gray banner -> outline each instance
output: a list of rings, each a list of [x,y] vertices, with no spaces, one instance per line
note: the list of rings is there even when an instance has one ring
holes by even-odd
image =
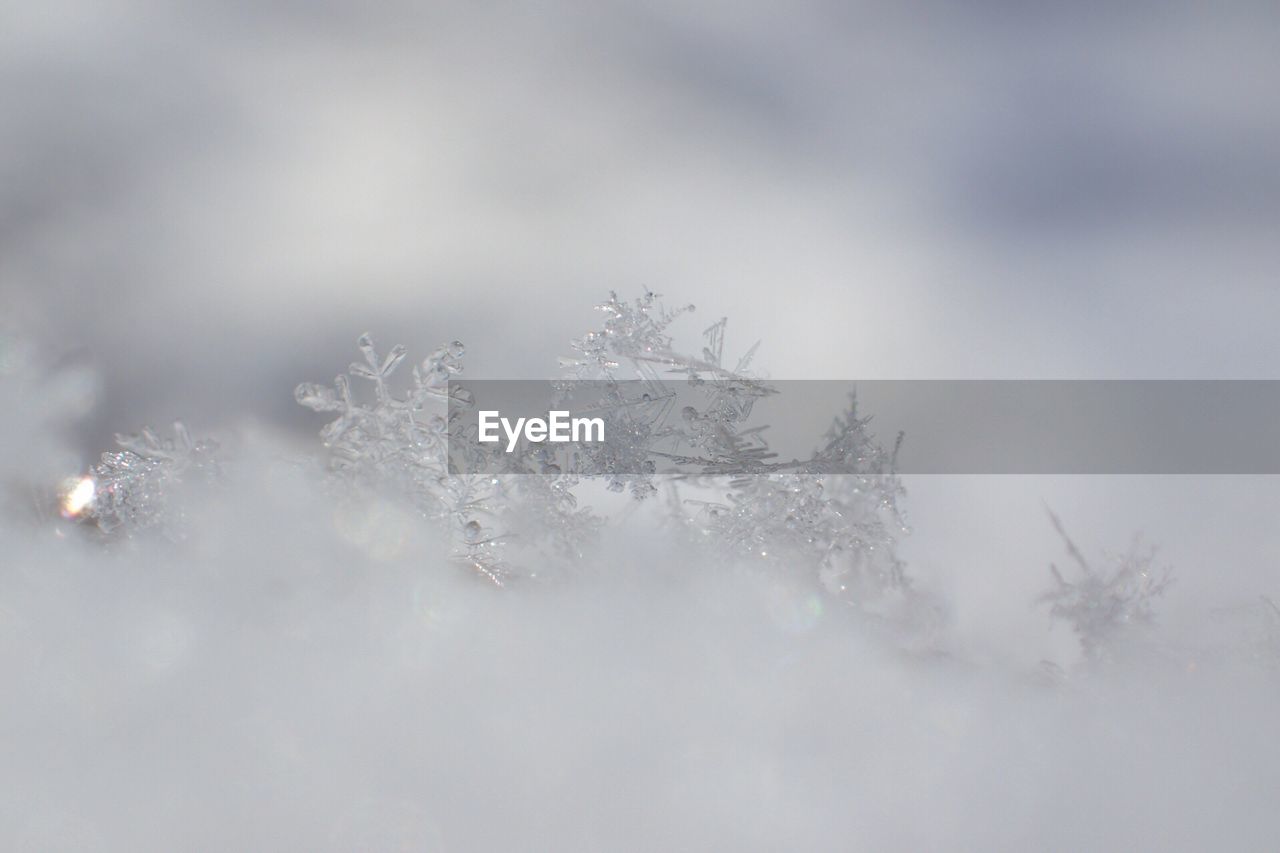
[[[827,432],[856,394],[856,413],[885,454],[866,454],[857,470],[891,470],[906,474],[1280,474],[1280,380],[1118,381],[962,381],[948,380],[790,381],[689,380],[681,377],[662,382],[499,381],[482,380],[451,383],[449,462],[454,473],[542,472],[695,474],[761,470],[849,470],[829,452]],[[566,442],[541,439],[536,419],[548,420],[551,412],[564,412]],[[572,418],[600,419],[605,440],[581,428],[573,441]],[[514,430],[522,417],[535,428]],[[482,430],[481,413],[488,412],[489,430]]]

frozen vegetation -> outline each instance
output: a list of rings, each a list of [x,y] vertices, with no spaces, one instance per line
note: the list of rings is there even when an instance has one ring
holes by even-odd
[[[753,402],[774,389],[753,367],[754,346],[730,358],[723,321],[710,324],[696,353],[679,347],[676,325],[694,320],[648,293],[633,301],[610,298],[558,367],[564,379],[640,379],[649,389],[641,400],[615,399],[589,473],[553,466],[535,452],[516,455],[502,475],[450,475],[445,459],[449,394],[465,394],[462,343],[446,343],[406,369],[410,351],[359,337],[360,359],[331,384],[299,384],[296,401],[328,418],[313,449],[257,429],[211,441],[183,426],[125,436],[89,470],[77,471],[61,432],[85,411],[93,377],[45,366],[10,337],[0,377],[0,670],[10,698],[0,710],[0,848],[19,850],[303,849],[307,850],[1272,849],[1280,829],[1273,802],[1280,787],[1280,613],[1269,596],[1203,609],[1209,631],[1164,625],[1159,616],[1173,577],[1150,549],[1095,560],[1051,513],[1070,563],[1026,567],[1044,575],[1043,598],[1023,602],[1074,638],[1077,649],[1037,665],[970,651],[951,623],[945,590],[902,558],[906,497],[893,457],[852,402],[806,460],[780,461],[751,417]],[[651,460],[657,442],[677,441],[695,474],[665,477]],[[672,383],[693,384],[703,402],[668,419],[655,414]]]

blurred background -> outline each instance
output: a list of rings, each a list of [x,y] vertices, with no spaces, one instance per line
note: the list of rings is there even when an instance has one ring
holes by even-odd
[[[1280,6],[1264,2],[1005,3],[688,2],[492,3],[195,2],[8,3],[0,5],[0,299],[4,319],[59,362],[88,364],[102,374],[102,396],[77,433],[86,464],[120,432],[181,417],[206,434],[254,420],[310,437],[318,424],[291,399],[297,381],[329,378],[348,364],[361,331],[421,355],[445,339],[467,342],[469,375],[498,378],[546,377],[609,289],[636,295],[647,287],[700,310],[682,326],[691,346],[704,326],[730,316],[729,351],[764,340],[756,363],[778,378],[1276,378],[1280,251]],[[1250,595],[1274,575],[1276,487],[1268,479],[984,480],[913,483],[914,559],[927,575],[992,578],[952,592],[978,630],[990,625],[989,588],[1035,592],[1058,548],[1040,501],[1085,529],[1080,539],[1121,547],[1135,528],[1166,544],[1184,575]],[[991,553],[993,531],[1013,552]]]

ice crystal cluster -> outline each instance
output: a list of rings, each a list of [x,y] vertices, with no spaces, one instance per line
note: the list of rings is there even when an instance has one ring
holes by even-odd
[[[562,557],[575,554],[597,524],[589,512],[577,509],[573,477],[552,476],[545,480],[506,475],[450,474],[448,464],[448,402],[469,403],[468,391],[449,381],[462,371],[465,346],[458,340],[441,346],[412,368],[407,389],[395,391],[393,374],[406,357],[406,348],[398,345],[381,357],[368,333],[357,341],[364,360],[350,365],[347,375],[338,375],[332,387],[303,383],[295,391],[297,401],[308,408],[337,416],[321,430],[328,469],[347,500],[364,500],[373,492],[408,501],[420,516],[446,530],[452,539],[454,559],[495,584],[503,585],[518,574],[503,554],[517,537],[530,553],[545,547]],[[536,566],[524,572],[536,577]]]
[[[745,561],[788,574],[856,605],[909,586],[894,544],[905,527],[897,506],[902,487],[893,472],[893,453],[880,447],[853,405],[835,421],[820,448],[807,459],[779,460],[769,448],[767,426],[751,420],[754,403],[778,390],[750,371],[755,345],[731,363],[725,360],[725,319],[704,330],[704,345],[696,355],[678,350],[669,327],[694,307],[667,310],[653,292],[629,301],[612,296],[598,307],[602,322],[569,345],[573,354],[561,359],[557,389],[567,390],[576,381],[591,380],[606,387],[605,442],[578,445],[570,465],[562,466],[538,449],[503,455],[495,447],[489,474],[450,473],[448,454],[451,407],[468,407],[471,395],[459,381],[466,349],[457,341],[443,345],[404,372],[408,351],[400,344],[382,354],[368,333],[357,340],[361,357],[329,385],[302,383],[294,393],[299,404],[332,418],[321,428],[322,466],[336,500],[356,505],[376,498],[395,500],[449,535],[454,560],[495,584],[573,572],[606,523],[606,515],[584,505],[598,486],[646,505],[666,502],[659,517],[669,533],[696,544],[705,560]],[[179,423],[170,440],[149,431],[119,439],[122,450],[106,454],[92,472],[96,491],[87,513],[103,531],[127,535],[180,529],[180,516],[169,496],[184,481],[217,479],[216,445],[195,441]],[[693,392],[694,403],[672,412],[676,383]],[[645,389],[629,398],[623,387]]]
[[[1049,605],[1051,616],[1069,624],[1079,640],[1086,660],[1094,663],[1114,657],[1122,641],[1135,630],[1152,623],[1154,601],[1164,594],[1172,582],[1168,570],[1155,567],[1155,549],[1143,549],[1137,541],[1127,553],[1113,558],[1110,569],[1097,569],[1086,558],[1068,535],[1057,516],[1050,512],[1050,519],[1063,541],[1069,556],[1078,569],[1077,577],[1069,582],[1055,564],[1050,566],[1055,587],[1040,598]]]
[[[119,530],[127,534],[156,530],[170,537],[180,536],[182,531],[181,502],[172,500],[173,493],[185,484],[213,482],[219,475],[218,444],[210,439],[194,440],[183,422],[174,422],[172,438],[162,438],[148,427],[133,435],[117,435],[116,440],[123,450],[103,453],[100,463],[92,468],[92,493],[84,497],[86,517],[93,519],[103,531],[109,533]]]
[[[636,377],[650,388],[639,406],[617,406],[603,452],[629,462],[638,457],[647,462],[639,470],[653,472],[664,456],[694,469],[664,483],[675,515],[711,555],[730,555],[773,564],[785,572],[802,565],[826,592],[852,602],[866,602],[889,590],[904,590],[908,584],[895,550],[896,535],[906,529],[897,504],[902,485],[893,473],[893,456],[878,444],[853,404],[833,424],[821,449],[805,460],[779,461],[769,448],[766,426],[750,420],[756,400],[778,391],[749,371],[758,343],[729,366],[724,359],[726,320],[722,319],[704,330],[705,345],[697,356],[677,351],[667,328],[679,315],[694,311],[693,305],[669,312],[652,292],[631,303],[612,296],[598,308],[605,318],[600,328],[571,343],[575,356],[561,360],[569,375],[578,379],[611,380]],[[670,398],[670,384],[686,382],[699,393],[700,405],[683,406],[678,427],[653,421],[650,407]],[[612,489],[627,487],[639,498],[657,492],[654,472],[637,475],[606,474]],[[656,442],[675,438],[676,453],[655,451]],[[635,464],[618,465],[620,471],[637,471]]]
[[[663,536],[679,538],[702,564],[723,563],[765,572],[817,595],[862,609],[894,599],[919,603],[897,552],[897,538],[908,530],[898,504],[904,490],[894,471],[898,445],[882,446],[852,399],[807,459],[782,459],[770,448],[768,427],[752,416],[758,401],[780,390],[751,369],[758,344],[726,360],[726,319],[705,327],[699,353],[677,348],[671,326],[695,308],[667,309],[653,292],[629,301],[614,296],[597,306],[601,322],[571,343],[552,388],[567,396],[584,380],[604,390],[596,411],[606,422],[604,442],[578,443],[566,458],[528,445],[506,454],[496,445],[465,444],[479,474],[460,473],[450,467],[450,431],[456,417],[474,402],[462,376],[466,349],[459,341],[443,344],[405,371],[408,350],[401,344],[381,353],[368,333],[357,340],[360,357],[329,384],[302,383],[295,389],[296,402],[330,418],[319,431],[322,452],[315,458],[334,505],[355,510],[389,500],[447,536],[454,562],[494,585],[571,576],[593,562],[585,558],[617,512],[613,492],[649,513]],[[183,504],[177,493],[193,484],[219,484],[227,468],[214,441],[194,439],[180,421],[167,438],[148,429],[118,438],[119,451],[105,453],[86,479],[68,488],[63,515],[88,520],[111,537],[183,536]],[[1170,585],[1168,572],[1156,570],[1153,552],[1135,548],[1102,570],[1084,558],[1055,515],[1049,514],[1075,568],[1070,576],[1051,565],[1053,586],[1040,600],[1076,634],[1086,662],[1111,660],[1136,629],[1151,622],[1154,603]],[[1259,657],[1276,658],[1274,630],[1253,644]]]
[[[466,452],[486,454],[487,474],[458,473],[449,466],[451,420],[473,403],[462,376],[465,347],[456,341],[441,346],[404,372],[408,350],[399,344],[382,354],[367,333],[356,341],[361,357],[328,385],[302,383],[295,390],[297,403],[331,418],[319,431],[323,450],[317,459],[326,487],[338,505],[357,508],[388,499],[447,535],[454,562],[493,584],[568,576],[592,562],[583,558],[610,523],[607,493],[616,493],[637,506],[657,509],[649,515],[667,537],[679,538],[703,564],[727,563],[775,574],[825,597],[860,608],[883,602],[890,593],[912,601],[914,592],[897,551],[897,537],[907,530],[899,505],[903,489],[894,471],[898,443],[887,449],[877,441],[853,399],[808,458],[781,460],[769,445],[768,427],[752,418],[755,404],[779,389],[751,370],[756,345],[727,362],[725,319],[706,327],[700,353],[679,350],[670,328],[694,306],[668,311],[654,293],[629,301],[612,296],[597,307],[602,322],[570,343],[571,354],[560,360],[557,393],[571,394],[574,383],[588,380],[604,388],[605,441],[577,444],[567,463],[528,445],[511,454],[471,443]],[[213,441],[195,440],[181,422],[164,439],[150,429],[117,438],[122,449],[104,454],[87,479],[67,492],[72,512],[112,536],[182,535],[182,504],[174,495],[192,483],[217,484],[226,468]],[[1154,603],[1170,585],[1169,573],[1156,569],[1154,552],[1136,548],[1100,569],[1084,558],[1055,515],[1049,514],[1075,568],[1070,576],[1052,565],[1053,588],[1041,597],[1053,618],[1071,626],[1089,663],[1109,660],[1135,630],[1151,621]],[[1270,630],[1256,645],[1261,657],[1278,657]],[[685,405],[674,412],[677,388]]]
[[[757,417],[758,402],[786,391],[752,370],[757,344],[726,356],[726,319],[705,326],[697,353],[678,347],[673,326],[695,312],[692,305],[668,310],[654,293],[629,300],[612,295],[596,307],[600,322],[570,343],[549,387],[567,401],[585,384],[599,392],[591,412],[605,419],[604,441],[574,443],[568,454],[525,443],[509,454],[500,445],[465,442],[451,447],[451,430],[475,403],[463,371],[466,349],[458,340],[444,344],[411,365],[404,345],[381,352],[367,333],[356,340],[360,357],[329,384],[302,383],[295,388],[296,402],[328,418],[319,431],[320,452],[302,458],[300,469],[333,509],[336,528],[362,527],[349,541],[377,538],[387,517],[444,534],[453,563],[492,585],[556,581],[608,567],[597,549],[619,519],[646,524],[657,538],[676,542],[692,564],[748,572],[782,584],[783,596],[805,612],[828,602],[875,616],[890,614],[917,639],[934,635],[940,610],[915,589],[898,554],[898,538],[908,531],[899,503],[904,491],[895,471],[900,436],[886,448],[852,399],[806,458],[782,458],[771,448],[769,427]],[[193,488],[223,489],[238,469],[213,440],[195,438],[180,421],[164,435],[149,429],[116,437],[120,449],[105,453],[86,475],[64,483],[60,509],[63,517],[88,524],[109,542],[144,537],[182,540],[189,525]],[[1050,512],[1071,562],[1070,572],[1051,565],[1052,586],[1038,601],[1075,634],[1087,665],[1117,660],[1153,621],[1155,607],[1172,582],[1151,551],[1136,547],[1099,565],[1088,561]],[[1280,609],[1265,597],[1246,613],[1248,628],[1229,654],[1271,667],[1280,666]],[[47,405],[21,407],[34,436],[53,413],[83,409],[90,388],[73,371],[66,383],[51,382]],[[27,393],[11,363],[0,393]],[[458,446],[473,457],[467,474],[450,465]],[[6,462],[11,479],[31,479],[15,456]]]

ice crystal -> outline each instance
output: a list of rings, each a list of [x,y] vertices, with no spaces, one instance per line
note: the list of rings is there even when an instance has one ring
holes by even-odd
[[[657,293],[647,292],[632,303],[618,299],[616,293],[611,293],[609,299],[596,307],[605,317],[602,328],[590,331],[570,345],[579,355],[560,361],[578,379],[612,378],[623,362],[628,360],[645,379],[655,378],[657,367],[690,367],[690,359],[672,350],[672,338],[665,331],[680,314],[693,311],[695,306],[689,305],[674,311],[668,311],[662,307]]]
[[[399,394],[391,387],[391,378],[408,353],[400,344],[381,357],[367,332],[356,341],[364,361],[351,363],[347,375],[337,375],[332,387],[303,382],[295,390],[296,401],[312,410],[336,415],[319,433],[328,453],[327,466],[354,498],[369,491],[391,493],[409,500],[422,515],[443,525],[452,535],[455,557],[495,583],[503,581],[498,554],[501,538],[485,535],[483,522],[493,514],[497,489],[478,478],[448,478],[446,408],[450,378],[461,371],[466,348],[458,341],[439,347],[412,370],[410,388]],[[350,380],[354,379],[371,384],[372,399],[363,399]]]
[[[1144,549],[1136,540],[1127,554],[1112,559],[1113,565],[1109,570],[1096,569],[1083,555],[1068,535],[1058,517],[1050,511],[1050,520],[1065,544],[1068,555],[1078,568],[1078,578],[1069,582],[1055,564],[1049,567],[1056,586],[1039,599],[1049,605],[1051,616],[1069,624],[1079,640],[1086,660],[1095,663],[1116,656],[1122,641],[1136,629],[1152,622],[1154,601],[1166,592],[1172,581],[1169,570],[1155,568],[1155,549]]]
[[[95,522],[103,532],[129,535],[156,530],[170,536],[181,535],[181,504],[174,500],[174,492],[185,482],[208,482],[219,477],[218,444],[209,439],[195,440],[181,421],[173,423],[173,438],[162,438],[148,427],[133,435],[117,435],[116,440],[123,450],[103,453],[100,463],[92,468],[92,499],[84,504],[85,516]]]
[[[364,334],[356,342],[365,360],[349,366],[349,376],[372,383],[373,401],[358,401],[347,375],[337,375],[332,388],[309,383],[300,384],[295,391],[296,401],[311,409],[337,416],[321,430],[321,437],[330,454],[330,466],[349,480],[386,483],[390,480],[412,492],[425,480],[443,475],[446,432],[443,403],[447,395],[449,378],[461,370],[464,347],[459,341],[439,348],[413,370],[410,391],[398,397],[389,385],[390,377],[408,354],[404,346],[395,346],[385,357],[380,357],[369,334]]]
[[[406,346],[380,353],[368,333],[356,340],[361,357],[329,385],[302,383],[294,390],[297,403],[331,417],[321,429],[323,471],[343,510],[393,506],[396,517],[406,518],[405,507],[448,534],[453,561],[498,587],[520,578],[544,578],[568,567],[591,564],[584,556],[607,520],[581,501],[591,480],[657,509],[704,563],[726,563],[772,574],[778,588],[795,591],[803,619],[822,612],[824,597],[878,613],[899,615],[907,628],[929,616],[931,604],[913,588],[897,553],[897,538],[908,531],[899,504],[904,489],[895,473],[898,443],[887,449],[879,443],[854,397],[808,458],[780,459],[770,445],[768,425],[755,422],[757,403],[781,389],[751,371],[758,344],[726,361],[727,321],[721,318],[704,329],[701,350],[693,355],[677,348],[671,326],[694,308],[666,309],[656,293],[627,302],[613,294],[598,307],[604,321],[574,341],[553,389],[568,400],[584,380],[602,394],[591,402],[606,424],[604,441],[575,443],[568,455],[525,445],[511,453],[472,442],[451,443],[451,432],[473,400],[459,381],[466,349],[457,340],[439,347],[405,373]],[[117,439],[121,449],[104,454],[88,474],[64,482],[61,511],[64,518],[86,520],[107,534],[182,536],[184,503],[177,494],[188,484],[223,482],[217,443],[194,439],[180,421],[166,438],[149,429]],[[1096,663],[1121,654],[1137,628],[1151,622],[1155,603],[1172,584],[1168,571],[1155,567],[1155,551],[1136,546],[1101,569],[1086,560],[1055,515],[1049,515],[1075,568],[1069,575],[1051,564],[1054,587],[1039,599],[1076,634],[1087,662]],[[1251,628],[1231,650],[1251,661],[1280,667],[1280,608],[1266,597],[1246,611]],[[30,403],[11,357],[0,363],[0,395]],[[461,470],[484,470],[484,474],[455,473],[450,451],[474,455]],[[0,473],[23,474],[22,458],[10,452]],[[44,423],[44,408],[13,404],[35,424]],[[82,399],[82,391],[46,395],[53,402]],[[1046,679],[1060,682],[1063,673],[1050,665]]]
[[[667,331],[674,319],[695,309],[666,310],[655,293],[648,293],[629,304],[613,294],[597,308],[605,315],[604,325],[570,344],[577,355],[561,361],[572,378],[614,380],[632,373],[648,389],[639,403],[620,399],[610,413],[604,446],[582,450],[614,491],[629,488],[637,498],[658,493],[655,463],[670,459],[693,471],[671,479],[662,476],[679,517],[714,554],[786,563],[805,565],[830,593],[852,601],[864,601],[890,589],[904,589],[908,583],[895,552],[897,532],[906,530],[897,502],[903,488],[893,472],[894,454],[881,448],[858,413],[855,400],[829,431],[826,443],[807,460],[778,461],[767,440],[767,426],[750,422],[755,401],[778,392],[773,385],[748,373],[758,345],[753,345],[729,368],[725,362],[727,320],[721,319],[704,331],[705,344],[698,356],[679,353]],[[670,382],[682,381],[698,393],[699,404],[682,406],[679,425],[670,424],[661,402],[672,398]],[[660,450],[674,438],[676,451]]]
[[[516,576],[537,574],[533,566],[516,567],[505,555],[513,543],[532,553],[548,541],[559,554],[580,547],[579,534],[584,537],[595,525],[587,512],[578,509],[571,491],[574,482],[524,483],[515,475],[529,473],[524,454],[500,459],[510,472],[498,475],[450,474],[448,461],[448,403],[469,404],[468,390],[450,381],[463,371],[464,345],[457,341],[439,347],[413,368],[407,390],[396,392],[391,377],[408,354],[404,346],[396,346],[382,357],[367,333],[357,340],[364,361],[354,363],[328,387],[303,382],[295,391],[297,401],[308,408],[337,416],[320,431],[328,456],[328,467],[353,500],[369,492],[390,493],[408,501],[420,515],[449,533],[453,560],[500,587]],[[370,384],[371,399],[352,386],[352,378]]]
[[[368,333],[356,341],[361,357],[329,385],[302,383],[294,390],[297,403],[331,417],[320,431],[328,480],[342,500],[353,504],[387,498],[401,502],[449,534],[452,558],[477,575],[501,586],[516,577],[543,576],[579,560],[605,520],[580,503],[580,486],[590,479],[641,501],[665,493],[671,514],[707,548],[706,557],[761,562],[819,583],[830,593],[858,603],[907,584],[894,539],[905,528],[896,505],[902,489],[893,471],[894,454],[880,447],[853,403],[834,424],[825,441],[808,459],[779,460],[768,444],[767,425],[752,422],[756,401],[779,390],[750,372],[756,345],[730,363],[725,356],[727,320],[721,319],[705,329],[700,353],[688,355],[677,348],[670,326],[694,307],[666,310],[655,293],[627,302],[613,295],[599,307],[604,322],[570,344],[575,355],[562,361],[567,376],[554,387],[567,394],[575,381],[594,380],[604,391],[594,410],[606,421],[605,441],[578,443],[568,458],[525,446],[513,454],[474,442],[450,443],[450,431],[473,401],[467,387],[455,380],[462,371],[465,348],[457,341],[440,346],[404,375],[408,350],[401,344],[381,353]],[[171,498],[176,485],[196,477],[216,478],[215,444],[195,441],[179,423],[170,440],[148,430],[119,439],[122,450],[105,454],[91,474],[93,483],[68,494],[104,531],[176,530],[181,516]],[[450,450],[475,456],[467,467],[450,466]],[[677,383],[691,403],[673,411]]]

